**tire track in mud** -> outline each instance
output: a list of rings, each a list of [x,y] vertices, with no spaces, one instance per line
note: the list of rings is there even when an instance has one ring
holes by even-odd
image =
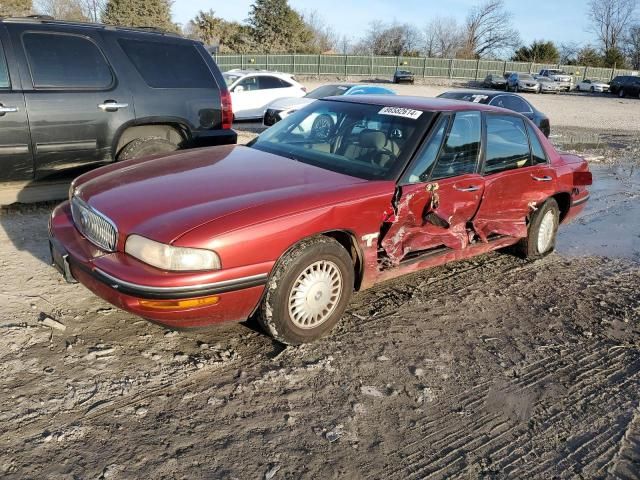
[[[581,464],[581,469],[596,472],[600,471],[610,463],[629,422],[618,422],[601,430],[596,437],[577,445],[574,450],[546,458],[535,458],[530,461],[524,460],[528,447],[537,436],[544,439],[549,431],[558,429],[568,411],[578,417],[582,408],[596,404],[605,405],[608,412],[616,412],[616,418],[630,417],[630,400],[621,402],[614,393],[632,385],[629,391],[636,391],[640,383],[640,358],[636,358],[625,368],[630,353],[625,351],[607,358],[609,344],[601,343],[595,346],[595,352],[582,358],[578,353],[564,358],[563,365],[553,372],[561,376],[572,369],[584,378],[569,388],[569,392],[554,408],[557,412],[545,419],[544,399],[537,401],[533,407],[533,414],[528,424],[508,418],[501,414],[486,413],[455,428],[447,427],[448,416],[444,415],[439,421],[426,423],[422,427],[422,433],[428,433],[404,448],[417,447],[393,466],[369,476],[369,478],[441,478],[453,476],[465,478],[476,470],[468,471],[475,461],[485,459],[491,473],[505,474],[514,478],[530,477],[534,473],[540,478],[552,478],[557,472],[558,464],[567,469],[577,464]],[[515,380],[503,389],[504,393],[525,391],[536,387],[542,377],[534,375],[524,379]],[[471,396],[460,396],[464,410],[479,400],[485,400],[491,389],[485,386]],[[591,377],[587,376],[600,362],[605,368]],[[594,422],[599,418],[595,416],[575,423]],[[596,356],[597,360],[584,362],[584,358]],[[537,431],[536,425],[545,425],[544,429]],[[535,363],[553,359],[548,357]],[[605,391],[601,390],[603,384],[607,386]]]

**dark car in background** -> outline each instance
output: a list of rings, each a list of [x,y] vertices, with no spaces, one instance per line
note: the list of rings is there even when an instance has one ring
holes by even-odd
[[[393,78],[393,84],[407,83],[414,84],[415,80],[415,76],[411,71],[403,70],[397,70],[395,72]]]
[[[232,129],[232,112],[230,96],[218,67],[202,44],[176,35],[148,29],[134,29],[83,23],[56,21],[47,17],[0,19],[0,157],[3,167],[0,174],[0,182],[18,181],[25,182],[60,179],[96,165],[149,155],[166,153],[182,148],[236,143],[237,135]]]
[[[520,113],[530,119],[543,133],[548,138],[550,134],[550,122],[548,117],[543,113],[539,111],[526,100],[517,94],[501,92],[491,92],[479,90],[457,90],[445,92],[438,97],[484,104],[503,108]]]
[[[489,73],[485,78],[483,82],[483,86],[487,88],[491,88],[504,90],[506,86],[506,78],[501,74],[493,73]]]
[[[621,98],[628,97],[640,97],[640,76],[628,76],[616,76],[610,83],[610,92]]]

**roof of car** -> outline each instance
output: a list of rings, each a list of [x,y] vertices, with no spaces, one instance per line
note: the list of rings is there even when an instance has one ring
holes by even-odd
[[[489,90],[475,89],[477,90],[471,89],[460,89],[458,90],[450,90],[442,93],[450,94],[454,94],[462,96],[476,95],[480,95],[487,96],[487,98],[493,98],[497,96],[504,95],[515,95],[512,93],[508,93],[503,91]]]
[[[338,97],[329,97],[322,100],[328,100],[352,103],[375,105],[383,107],[392,107],[412,109],[427,111],[463,111],[467,110],[496,111],[505,111],[504,109],[492,106],[464,101],[439,98],[393,95],[359,95],[346,97],[342,96]]]
[[[5,23],[52,25],[74,27],[79,27],[109,30],[129,31],[133,32],[165,35],[189,40],[178,33],[167,31],[154,27],[130,27],[110,25],[88,22],[77,21],[59,20],[47,15],[32,15],[23,17],[4,17],[0,16],[0,22]]]
[[[223,72],[223,74],[228,74],[236,76],[242,76],[260,74],[276,75],[278,76],[293,77],[293,74],[289,74],[287,73],[267,70],[259,69],[234,69]]]

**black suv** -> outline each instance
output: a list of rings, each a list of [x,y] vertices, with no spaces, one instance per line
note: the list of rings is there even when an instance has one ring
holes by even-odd
[[[622,98],[626,96],[638,97],[640,94],[640,77],[627,75],[623,75],[617,76],[610,82],[610,92]]]
[[[60,179],[99,164],[149,155],[166,153],[181,148],[236,143],[237,135],[232,129],[231,99],[223,78],[213,59],[202,44],[179,36],[153,30],[124,28],[93,24],[63,22],[41,17],[0,18],[0,182]]]

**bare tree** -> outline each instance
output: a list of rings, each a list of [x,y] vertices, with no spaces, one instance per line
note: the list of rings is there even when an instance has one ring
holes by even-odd
[[[458,52],[462,47],[464,42],[463,34],[455,18],[449,17],[438,18],[431,20],[424,30],[424,50],[427,57],[435,57],[452,58],[456,56]]]
[[[368,34],[354,47],[354,51],[359,54],[386,55],[399,56],[403,55],[408,56],[418,56],[421,45],[423,44],[422,35],[416,28],[409,24],[386,24],[380,21],[375,21],[370,24]]]
[[[626,31],[632,22],[637,4],[636,0],[589,0],[587,15],[591,25],[592,32],[596,34],[604,52],[607,52],[614,49],[618,49]]]
[[[561,43],[558,48],[560,57],[559,58],[559,62],[562,64],[568,64],[575,63],[579,53],[584,46],[579,44],[575,42],[567,42],[565,43]]]
[[[640,24],[632,26],[629,30],[629,33],[626,42],[626,49],[632,68],[636,69],[640,69]]]
[[[37,0],[34,4],[35,9],[38,13],[51,16],[57,19],[75,21],[85,21],[90,19],[85,11],[84,5],[82,0]]]
[[[106,4],[106,0],[81,0],[82,7],[84,11],[87,18],[93,22],[100,22]]]
[[[329,26],[317,10],[310,11],[301,13],[303,19],[307,26],[311,31],[313,35],[312,40],[313,47],[320,53],[335,50],[338,43],[338,36],[334,30]]]
[[[462,56],[469,58],[478,58],[487,56],[508,48],[516,48],[520,43],[519,34],[511,25],[512,14],[506,10],[504,0],[487,0],[486,2],[475,7],[468,14],[464,27],[464,44]]]

